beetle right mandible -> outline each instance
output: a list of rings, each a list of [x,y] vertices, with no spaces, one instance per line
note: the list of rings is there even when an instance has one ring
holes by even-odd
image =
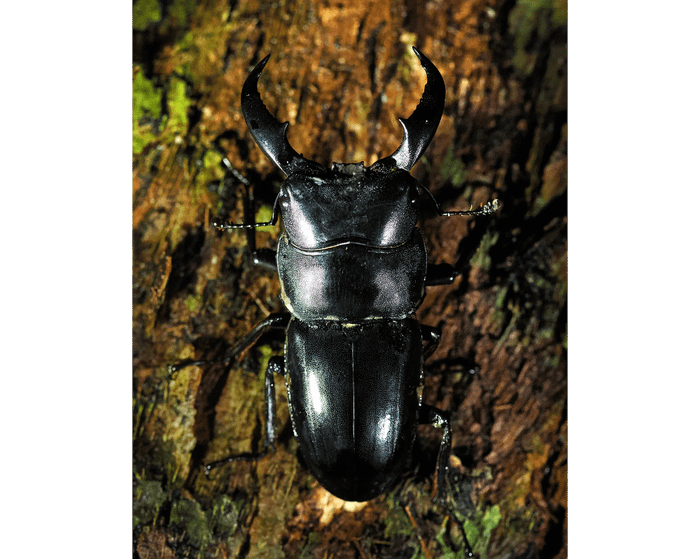
[[[420,102],[409,118],[400,120],[405,137],[396,152],[366,168],[363,163],[333,164],[330,170],[297,154],[286,138],[287,123],[279,123],[264,106],[256,85],[270,55],[260,62],[249,75],[242,89],[242,110],[249,129],[258,146],[287,176],[274,203],[270,222],[237,224],[217,222],[213,225],[224,229],[247,228],[255,262],[278,270],[286,312],[273,314],[257,325],[232,351],[233,356],[251,345],[266,328],[286,328],[285,358],[271,357],[266,372],[266,429],[264,453],[274,447],[274,373],[284,374],[293,429],[303,457],[315,477],[329,492],[345,500],[366,502],[392,487],[406,466],[420,423],[442,426],[443,435],[438,457],[438,496],[444,500],[451,431],[447,413],[421,402],[423,358],[436,347],[440,335],[435,328],[418,323],[414,315],[424,296],[426,286],[451,283],[458,274],[452,265],[428,265],[424,240],[417,223],[421,190],[427,194],[439,215],[485,215],[499,208],[496,200],[475,211],[443,212],[429,192],[408,173],[430,144],[441,119],[445,98],[445,86],[441,74],[425,55],[414,48],[428,79]],[[281,214],[284,230],[276,251],[255,248],[254,227],[274,224]],[[251,458],[261,454],[233,457],[207,465],[207,469],[232,459]]]

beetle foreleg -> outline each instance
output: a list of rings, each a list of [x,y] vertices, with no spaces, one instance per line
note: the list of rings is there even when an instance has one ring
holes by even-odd
[[[220,229],[246,229],[247,243],[252,254],[254,263],[273,270],[277,270],[276,259],[276,251],[267,248],[257,249],[256,245],[255,228],[275,225],[279,217],[277,198],[274,202],[272,212],[272,216],[270,220],[266,222],[254,222],[253,201],[251,194],[250,182],[246,178],[233,168],[228,158],[223,157],[222,161],[227,168],[228,172],[237,179],[244,185],[246,193],[244,207],[244,223],[240,224],[230,222],[226,222],[216,219],[212,221],[212,225]]]

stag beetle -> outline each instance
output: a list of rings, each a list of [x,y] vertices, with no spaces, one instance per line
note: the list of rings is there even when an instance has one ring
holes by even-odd
[[[267,222],[236,224],[217,220],[214,225],[221,229],[246,228],[254,262],[278,270],[286,313],[274,313],[261,322],[232,351],[233,356],[248,347],[268,328],[286,328],[285,355],[270,358],[265,374],[266,422],[264,452],[227,458],[207,465],[206,471],[228,460],[257,458],[274,447],[274,373],[284,374],[293,430],[303,458],[316,479],[332,494],[349,501],[369,501],[394,485],[407,463],[419,424],[431,424],[444,429],[437,463],[437,496],[444,501],[448,458],[451,446],[451,430],[447,413],[421,402],[423,359],[438,346],[439,330],[417,322],[414,314],[424,297],[426,286],[452,283],[458,273],[452,265],[428,265],[425,243],[417,224],[420,190],[428,194],[439,216],[486,215],[498,209],[497,199],[478,210],[443,212],[428,190],[408,173],[430,144],[441,119],[445,98],[445,84],[439,71],[417,48],[413,49],[428,77],[421,100],[410,118],[401,119],[403,142],[394,153],[365,168],[364,163],[334,164],[328,169],[299,155],[285,137],[289,122],[279,123],[266,108],[258,91],[258,80],[270,56],[260,61],[247,78],[242,89],[242,113],[257,146],[287,175],[273,206],[272,218]],[[255,248],[254,228],[275,224],[280,214],[285,228],[276,250]]]

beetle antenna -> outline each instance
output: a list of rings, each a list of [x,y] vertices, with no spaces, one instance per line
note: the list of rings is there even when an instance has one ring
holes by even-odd
[[[278,203],[279,194],[278,194],[273,205],[273,210],[271,219],[267,222],[243,223],[244,224],[229,222],[231,221],[221,221],[217,219],[212,220],[212,225],[220,230],[231,229],[250,229],[259,227],[272,226],[276,224],[279,214],[277,201]],[[228,158],[224,156],[222,158],[222,162],[229,172],[248,189],[251,187],[250,181],[238,171],[233,166]]]
[[[229,229],[246,229],[269,226],[275,225],[278,219],[279,214],[278,203],[279,194],[278,194],[273,205],[272,216],[270,220],[266,222],[244,223],[235,223],[228,221],[220,221],[217,219],[212,220],[212,225],[220,230]]]
[[[222,156],[222,162],[229,172],[239,181],[246,186],[251,186],[250,181],[236,169],[233,166],[230,161],[226,156]]]
[[[499,210],[502,206],[501,202],[497,199],[495,199],[484,204],[480,204],[480,208],[477,210],[473,210],[473,206],[471,204],[469,210],[463,211],[443,211],[432,193],[424,185],[419,185],[430,197],[435,207],[437,214],[441,216],[455,216],[459,215],[464,216],[485,216],[494,213]]]
[[[466,215],[471,216],[485,216],[494,213],[500,209],[501,205],[498,199],[495,199],[484,204],[480,204],[480,208],[477,210],[473,210],[471,205],[469,211],[453,211],[445,212],[440,209],[438,205],[437,209],[439,215],[444,216]]]

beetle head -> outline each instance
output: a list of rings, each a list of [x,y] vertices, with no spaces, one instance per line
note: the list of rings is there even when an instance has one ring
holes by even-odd
[[[427,75],[427,82],[421,100],[411,116],[406,119],[399,119],[403,129],[403,140],[400,146],[391,156],[379,160],[371,166],[375,171],[388,172],[398,169],[409,171],[425,151],[437,130],[444,109],[445,93],[445,85],[441,74],[428,58],[417,49],[412,47]],[[286,175],[296,172],[317,172],[322,168],[320,164],[304,158],[292,148],[287,139],[286,132],[289,122],[280,123],[269,111],[263,103],[257,88],[259,78],[270,57],[268,54],[250,73],[243,86],[241,100],[243,114],[251,134],[260,148]]]

